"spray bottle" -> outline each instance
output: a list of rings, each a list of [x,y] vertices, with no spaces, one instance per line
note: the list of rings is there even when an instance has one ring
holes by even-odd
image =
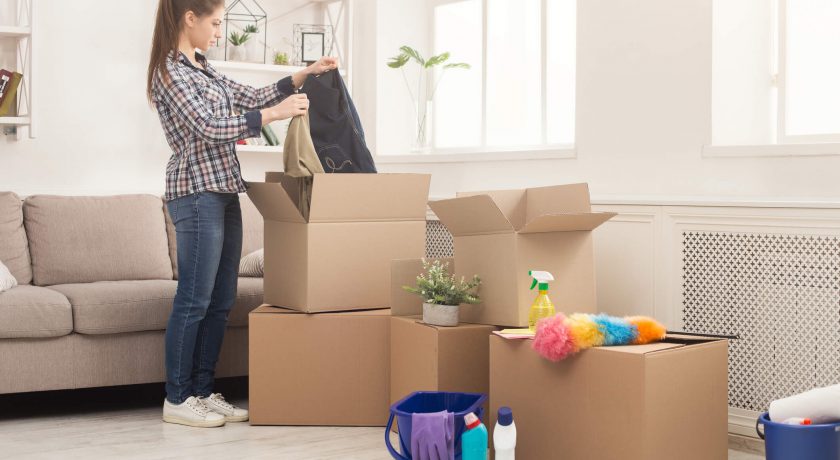
[[[532,270],[528,273],[533,279],[531,290],[538,286],[539,293],[531,307],[529,317],[529,330],[535,331],[537,322],[541,319],[553,316],[555,312],[554,306],[547,294],[548,290],[548,282],[554,280],[553,275],[546,271],[540,271]]]

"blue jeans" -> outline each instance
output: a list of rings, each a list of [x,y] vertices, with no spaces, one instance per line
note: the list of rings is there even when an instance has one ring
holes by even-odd
[[[180,404],[191,396],[207,397],[212,393],[216,364],[220,351],[229,314],[236,299],[239,265],[242,247],[242,222],[239,198],[235,193],[200,192],[171,200],[166,204],[176,230],[178,269],[179,278],[174,303],[165,334],[166,397],[172,404]]]

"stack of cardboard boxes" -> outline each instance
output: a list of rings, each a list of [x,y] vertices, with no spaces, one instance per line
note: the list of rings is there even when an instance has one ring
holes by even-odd
[[[431,176],[420,174],[318,174],[312,182],[308,219],[298,209],[302,191],[301,181],[276,173],[266,173],[266,182],[249,184],[249,196],[265,219],[265,243],[264,304],[249,314],[249,403],[251,424],[259,425],[384,426],[388,418],[390,322],[389,302],[391,259],[422,257],[425,253],[426,204]]]
[[[662,343],[633,347],[604,347],[584,351],[559,363],[548,362],[531,349],[531,340],[506,340],[491,333],[501,327],[526,327],[535,292],[530,290],[529,269],[546,270],[556,276],[549,293],[558,312],[597,312],[592,231],[615,214],[591,212],[587,184],[459,194],[456,198],[428,203],[453,236],[456,259],[445,259],[458,277],[481,276],[481,304],[461,306],[459,327],[436,327],[421,322],[422,299],[404,291],[401,286],[415,284],[425,250],[425,218],[429,176],[405,174],[355,175],[316,175],[308,220],[295,210],[300,188],[281,175],[268,174],[266,183],[251,184],[249,195],[265,218],[265,303],[250,315],[250,407],[252,424],[385,426],[389,405],[416,391],[452,391],[490,394],[484,422],[492,429],[498,407],[511,406],[518,429],[517,457],[526,459],[675,458],[726,458],[726,341],[675,336]]]

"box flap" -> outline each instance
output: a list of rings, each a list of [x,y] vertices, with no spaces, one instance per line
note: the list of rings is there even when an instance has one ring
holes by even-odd
[[[597,213],[555,214],[548,214],[537,217],[530,221],[518,231],[523,234],[532,233],[554,232],[565,231],[589,231],[594,229],[611,218],[617,213],[602,212]]]
[[[298,223],[306,223],[297,207],[292,201],[284,187],[279,183],[249,182],[247,193],[249,197],[264,218],[268,220]]]
[[[610,346],[598,347],[591,348],[590,350],[635,354],[642,355],[684,347],[686,345],[675,343],[658,342],[644,345]]]
[[[513,189],[511,190],[499,190],[471,192],[457,192],[455,197],[463,197],[481,195],[486,195],[490,196],[511,224],[516,228],[520,228],[526,222],[526,205],[525,201],[526,189]]]
[[[529,221],[543,214],[571,214],[591,212],[589,189],[588,184],[584,183],[557,185],[553,186],[530,188],[526,190],[526,205],[525,220]]]
[[[472,196],[433,201],[429,202],[429,206],[454,237],[459,236],[477,234],[508,233],[513,231],[513,226],[489,195],[477,195]]]
[[[395,221],[425,221],[430,181],[430,175],[426,174],[314,174],[309,222]]]

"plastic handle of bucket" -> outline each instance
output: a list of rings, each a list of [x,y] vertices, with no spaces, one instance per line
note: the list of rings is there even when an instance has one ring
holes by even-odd
[[[761,431],[759,430],[759,426],[763,426],[763,424],[761,422],[761,417],[758,417],[756,421],[756,432],[761,439],[764,440],[765,438],[765,434]]]
[[[392,427],[395,414],[392,412],[389,417],[385,431],[385,443],[388,450],[394,459],[403,460],[411,460],[410,458],[402,455],[395,450],[392,445],[390,437]]]

